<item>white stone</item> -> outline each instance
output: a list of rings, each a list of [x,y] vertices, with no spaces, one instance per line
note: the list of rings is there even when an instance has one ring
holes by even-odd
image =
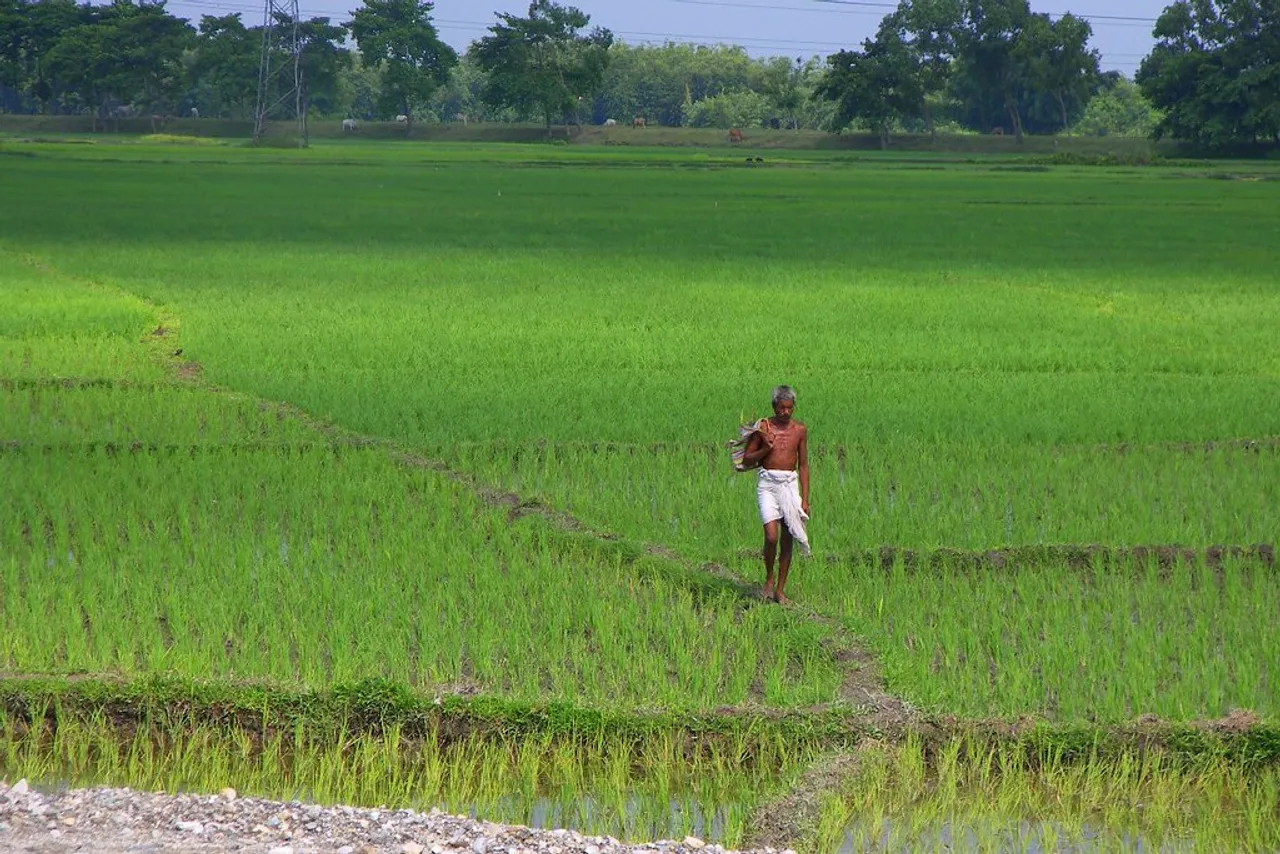
[[[599,846],[595,845],[587,845],[585,849],[585,854],[600,854],[601,850]]]
[[[472,851],[476,854],[485,854],[489,844],[489,840],[483,836],[479,836],[472,842],[471,847]]]
[[[689,848],[698,849],[705,847],[706,843],[702,840],[693,836],[686,836],[681,843]]]
[[[267,854],[294,854],[294,849],[290,846],[278,846],[269,849]]]
[[[336,854],[354,854],[354,847],[349,845],[344,845],[337,849]]]
[[[405,842],[400,849],[401,854],[423,854],[425,849],[423,845],[415,842]]]
[[[174,826],[179,830],[195,834],[201,834],[204,830],[203,824],[197,821],[177,821]]]
[[[54,829],[49,832],[50,837],[55,838],[59,838],[61,835],[61,831],[57,830],[58,829]]]
[[[230,801],[234,801],[237,797],[237,793],[235,789],[231,787],[225,787],[219,791],[219,796],[225,800]]]
[[[29,785],[26,778],[22,778],[13,786],[12,790],[14,794],[26,794],[29,790]]]

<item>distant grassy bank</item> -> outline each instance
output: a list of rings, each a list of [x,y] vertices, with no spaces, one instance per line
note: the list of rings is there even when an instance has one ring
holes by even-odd
[[[915,134],[896,134],[891,138],[889,150],[953,152],[976,154],[1041,154],[1063,152],[1126,157],[1178,156],[1187,152],[1176,143],[1158,143],[1142,138],[1056,136],[1027,136],[1020,146],[1012,136],[939,134],[936,138]],[[538,124],[418,123],[410,126],[393,122],[360,121],[357,133],[344,132],[339,120],[316,120],[309,124],[310,135],[315,139],[356,138],[434,142],[481,142],[546,143],[546,129]],[[705,128],[569,126],[557,125],[552,128],[551,141],[576,145],[729,147],[725,129]],[[876,134],[852,132],[797,131],[747,128],[740,149],[880,150],[880,140]],[[104,136],[162,133],[219,138],[249,139],[254,131],[250,120],[171,118],[160,125],[145,117],[97,123],[97,133]],[[94,134],[95,121],[89,116],[33,116],[0,114],[0,134]],[[271,124],[268,136],[283,139],[296,131],[292,121]]]

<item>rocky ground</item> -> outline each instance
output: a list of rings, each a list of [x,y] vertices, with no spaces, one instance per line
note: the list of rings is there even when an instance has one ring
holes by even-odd
[[[11,786],[0,780],[0,851],[16,854],[63,854],[67,852],[100,852],[104,854],[156,854],[160,852],[253,852],[257,854],[613,854],[620,852],[659,854],[720,854],[725,850],[692,837],[641,844],[624,844],[610,837],[588,836],[563,830],[542,830],[477,821],[438,812],[355,808],[344,806],[326,807],[237,796],[231,788],[216,796],[174,795],[105,788],[39,792],[22,780]]]

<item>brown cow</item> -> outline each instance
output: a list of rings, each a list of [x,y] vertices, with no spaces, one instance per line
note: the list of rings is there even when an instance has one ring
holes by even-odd
[[[728,133],[728,141],[735,144],[742,142],[744,138],[742,132],[736,128],[731,128]]]
[[[633,120],[633,128],[646,128],[646,119],[641,116],[636,116]]]

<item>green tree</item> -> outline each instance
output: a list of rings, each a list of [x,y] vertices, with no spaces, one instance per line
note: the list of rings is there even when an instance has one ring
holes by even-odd
[[[342,46],[347,30],[342,26],[330,24],[329,17],[316,17],[299,23],[298,35],[300,44],[300,69],[303,110],[309,112],[314,108],[322,115],[330,115],[341,112],[339,82],[340,73],[351,63],[351,52]]]
[[[1145,96],[1163,113],[1155,134],[1211,144],[1268,139],[1280,145],[1280,4],[1255,0],[1181,0],[1167,7],[1159,18],[1154,33],[1158,43],[1139,68],[1137,82]]]
[[[242,22],[240,12],[223,16],[202,16],[199,26],[192,72],[195,84],[197,104],[204,116],[242,117],[251,115],[255,105],[262,37],[258,29],[249,30]]]
[[[73,27],[62,35],[49,53],[48,66],[59,78],[74,87],[85,103],[95,108],[95,116],[106,118],[111,101],[137,104],[142,109],[165,114],[173,110],[185,87],[186,77],[182,63],[183,54],[193,43],[193,31],[186,23],[168,15],[162,2],[138,6],[124,0],[117,0],[112,5],[95,10],[98,20]]]
[[[728,92],[744,90],[760,91],[764,66],[749,56],[743,48],[720,45],[712,46],[669,43],[659,46],[632,46],[615,42],[610,49],[610,59],[592,113],[597,122],[610,118],[626,121],[635,116],[643,116],[652,124],[678,126],[687,123],[686,108],[698,101]]]
[[[415,106],[428,103],[437,87],[447,81],[450,68],[458,62],[456,52],[440,40],[431,19],[434,3],[419,0],[366,0],[347,25],[355,39],[364,62],[383,65],[383,70],[378,105],[384,115],[406,115],[411,123]]]
[[[1099,74],[1100,53],[1087,47],[1093,30],[1086,20],[1067,14],[1054,21],[1046,14],[1034,14],[1028,19],[1019,36],[1015,50],[1018,60],[1022,63],[1028,86],[1037,92],[1051,96],[1058,107],[1059,129],[1065,131],[1070,125],[1068,104],[1077,109],[1088,103]]]
[[[49,55],[61,37],[72,28],[95,21],[99,13],[89,6],[77,6],[74,0],[7,0],[0,4],[0,85],[9,85],[18,91],[26,103],[40,112],[55,111],[63,107],[63,97],[68,94],[68,85],[62,82],[48,62]]]
[[[796,58],[794,62],[785,57],[775,57],[763,62],[762,92],[768,99],[773,110],[785,120],[786,125],[793,129],[799,130],[799,116],[807,95],[804,74],[804,62],[802,58]]]
[[[4,86],[17,90],[25,81],[23,54],[23,42],[27,28],[20,0],[0,0],[0,86]]]
[[[590,22],[589,16],[574,7],[562,6],[550,0],[533,0],[524,19],[508,13],[499,13],[499,22],[488,28],[491,34],[473,43],[470,50],[488,77],[482,98],[492,105],[510,107],[522,113],[537,112],[544,120],[549,139],[554,118],[579,120],[577,111],[581,102],[592,97],[600,89],[609,61],[613,36],[607,29],[597,27],[585,34],[580,33]]]
[[[738,128],[760,126],[769,113],[771,107],[769,99],[763,94],[746,89],[721,93],[693,102],[688,108],[685,120],[687,125],[693,127]]]
[[[1132,81],[1118,74],[1104,76],[1103,84],[1089,102],[1082,117],[1073,128],[1074,132],[1089,136],[1149,137],[1153,132],[1160,119],[1160,114],[1145,98],[1137,85]]]
[[[379,112],[378,102],[380,95],[383,69],[380,65],[364,63],[357,58],[339,70],[337,84],[338,112],[344,117],[372,120],[376,118]]]
[[[930,138],[936,136],[935,105],[951,80],[953,66],[957,53],[955,34],[962,17],[960,0],[901,0],[897,9],[883,26],[895,30],[898,36],[913,54],[918,68],[918,78],[922,91],[922,112]]]
[[[1057,21],[1044,14],[1032,14],[1027,0],[902,0],[890,19],[915,57],[924,97],[924,114],[932,134],[934,105],[943,93],[957,117],[970,129],[987,130],[997,120],[1001,128],[1008,126],[1020,140],[1029,123],[1033,130],[1061,130],[1080,114],[1092,93],[1097,71],[1098,54],[1087,46],[1092,30],[1083,19],[1067,14]]]
[[[959,73],[967,77],[976,91],[997,97],[1011,124],[1018,142],[1022,142],[1024,131],[1023,112],[1019,94],[1029,80],[1025,51],[1019,43],[1023,28],[1029,23],[1031,16],[1028,0],[962,0],[960,4],[961,16],[953,36],[956,45]]]
[[[924,95],[917,56],[901,38],[901,34],[892,21],[885,20],[874,40],[864,40],[863,52],[842,51],[829,57],[829,71],[815,92],[817,96],[836,102],[835,129],[840,129],[856,119],[862,121],[879,136],[882,148],[887,148],[893,123],[921,114]]]
[[[483,100],[483,94],[489,77],[479,65],[474,56],[468,53],[461,57],[459,63],[452,69],[447,83],[437,91],[434,108],[441,121],[514,122],[522,118],[515,111],[507,107],[490,105]]]

